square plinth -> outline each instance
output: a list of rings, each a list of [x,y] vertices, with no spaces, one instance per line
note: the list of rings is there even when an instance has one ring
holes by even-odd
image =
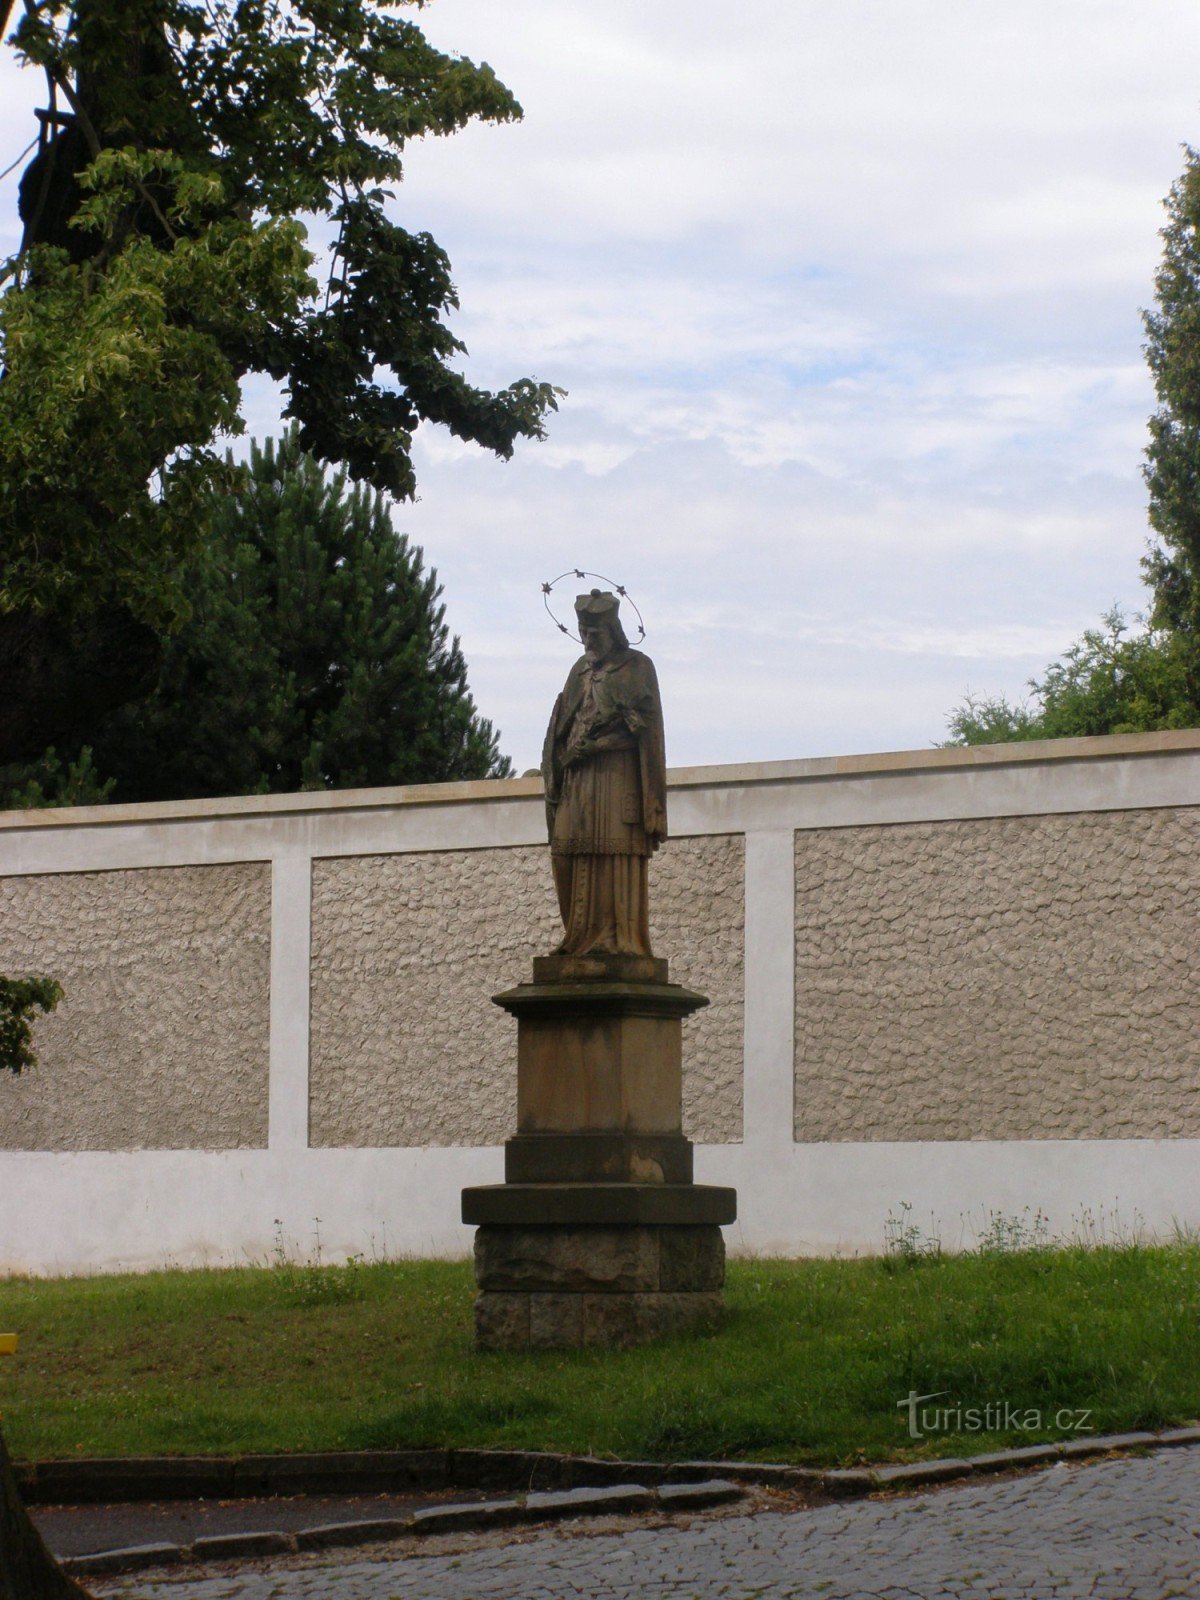
[[[596,952],[580,955],[560,953],[533,959],[533,981],[537,985],[579,980],[598,981],[640,982],[664,985],[670,980],[667,960],[649,956]]]
[[[630,1016],[602,1016],[578,1018],[522,1018],[519,1023],[518,1054],[518,1131],[523,1134],[636,1131],[657,1134],[677,1134],[681,1131],[682,1047],[680,1020],[673,1018]]]
[[[678,1136],[681,1131],[682,1019],[707,1004],[706,997],[677,984],[607,978],[525,984],[492,997],[518,1020],[518,1135],[631,1133]]]
[[[466,1187],[462,1192],[462,1221],[467,1224],[530,1227],[693,1226],[728,1225],[736,1220],[736,1191],[731,1187],[712,1185],[608,1183],[511,1183]]]
[[[508,1183],[585,1182],[616,1182],[689,1184],[693,1179],[693,1148],[690,1141],[678,1134],[661,1135],[634,1133],[538,1133],[517,1135],[505,1142],[505,1178]]]
[[[692,1183],[692,1148],[681,1132],[682,1020],[707,1003],[705,996],[667,981],[666,964],[651,957],[556,957],[535,962],[535,981],[492,997],[518,1021],[518,1129],[506,1148],[506,1183],[464,1189],[462,1220],[476,1225],[476,1347],[487,1351],[636,1345],[718,1322],[723,1312],[724,1247],[720,1228],[737,1217],[733,1189]]]

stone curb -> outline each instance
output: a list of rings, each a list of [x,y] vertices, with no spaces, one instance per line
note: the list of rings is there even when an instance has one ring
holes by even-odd
[[[742,1484],[811,1489],[839,1497],[1092,1456],[1119,1450],[1200,1444],[1200,1426],[1086,1437],[962,1458],[837,1469],[725,1460],[681,1461],[626,1461],[532,1451],[473,1449],[396,1450],[211,1458],[103,1458],[15,1464],[22,1499],[29,1505],[89,1504],[199,1498],[232,1499],[301,1494],[360,1494],[423,1490],[472,1489],[530,1493],[623,1485],[694,1484],[717,1477]]]
[[[71,1576],[117,1575],[147,1568],[224,1560],[242,1560],[274,1555],[391,1541],[404,1535],[433,1535],[493,1529],[576,1517],[654,1511],[680,1512],[704,1509],[743,1497],[744,1488],[728,1480],[714,1479],[694,1484],[677,1484],[658,1489],[634,1483],[552,1492],[534,1492],[516,1499],[424,1509],[402,1518],[352,1521],[312,1527],[295,1533],[267,1532],[204,1537],[187,1546],[160,1543],[129,1547],[62,1559],[59,1566]]]
[[[836,1499],[920,1487],[968,1477],[1086,1458],[1114,1451],[1200,1445],[1200,1425],[1154,1432],[1140,1431],[1017,1448],[973,1457],[829,1470],[779,1463],[711,1462],[626,1462],[519,1451],[388,1451],[270,1457],[52,1462],[18,1467],[22,1490],[34,1501],[101,1502],[119,1488],[131,1499],[220,1495],[345,1491],[416,1486],[498,1488],[539,1481],[576,1486],[528,1493],[482,1504],[433,1507],[400,1518],[338,1522],[290,1533],[272,1531],[202,1537],[190,1545],[149,1544],[61,1559],[63,1570],[74,1575],[116,1575],[153,1567],[253,1558],[389,1541],[402,1536],[477,1531],[580,1516],[641,1512],[700,1510],[742,1497],[745,1484],[812,1489]]]

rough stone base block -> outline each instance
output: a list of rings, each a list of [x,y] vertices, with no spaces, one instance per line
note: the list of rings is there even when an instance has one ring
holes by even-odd
[[[478,1228],[475,1243],[476,1278],[480,1291],[476,1301],[476,1346],[483,1350],[621,1347],[644,1343],[695,1327],[714,1325],[723,1312],[724,1242],[719,1226],[491,1226]]]
[[[683,1332],[716,1327],[725,1313],[721,1292],[639,1292],[575,1293],[483,1291],[477,1296],[475,1311],[476,1348],[486,1351],[500,1351],[597,1347],[628,1348]]]
[[[476,1283],[483,1292],[580,1293],[706,1293],[720,1291],[724,1281],[725,1249],[719,1226],[491,1226],[477,1228],[475,1240]]]

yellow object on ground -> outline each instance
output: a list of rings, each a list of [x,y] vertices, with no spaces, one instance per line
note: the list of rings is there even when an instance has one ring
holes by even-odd
[[[18,1335],[11,1333],[7,1334],[0,1334],[0,1355],[12,1355],[16,1353],[18,1340]]]

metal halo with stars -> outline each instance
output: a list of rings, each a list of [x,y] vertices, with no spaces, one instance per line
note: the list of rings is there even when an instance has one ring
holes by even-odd
[[[577,642],[582,643],[581,639],[556,617],[550,605],[550,597],[556,585],[568,577],[579,579],[594,578],[609,586],[610,590],[629,605],[638,618],[638,634],[635,643],[640,643],[646,638],[646,631],[640,610],[624,586],[615,583],[604,575],[579,569],[569,569],[554,579],[541,585],[545,609],[558,630]]]

